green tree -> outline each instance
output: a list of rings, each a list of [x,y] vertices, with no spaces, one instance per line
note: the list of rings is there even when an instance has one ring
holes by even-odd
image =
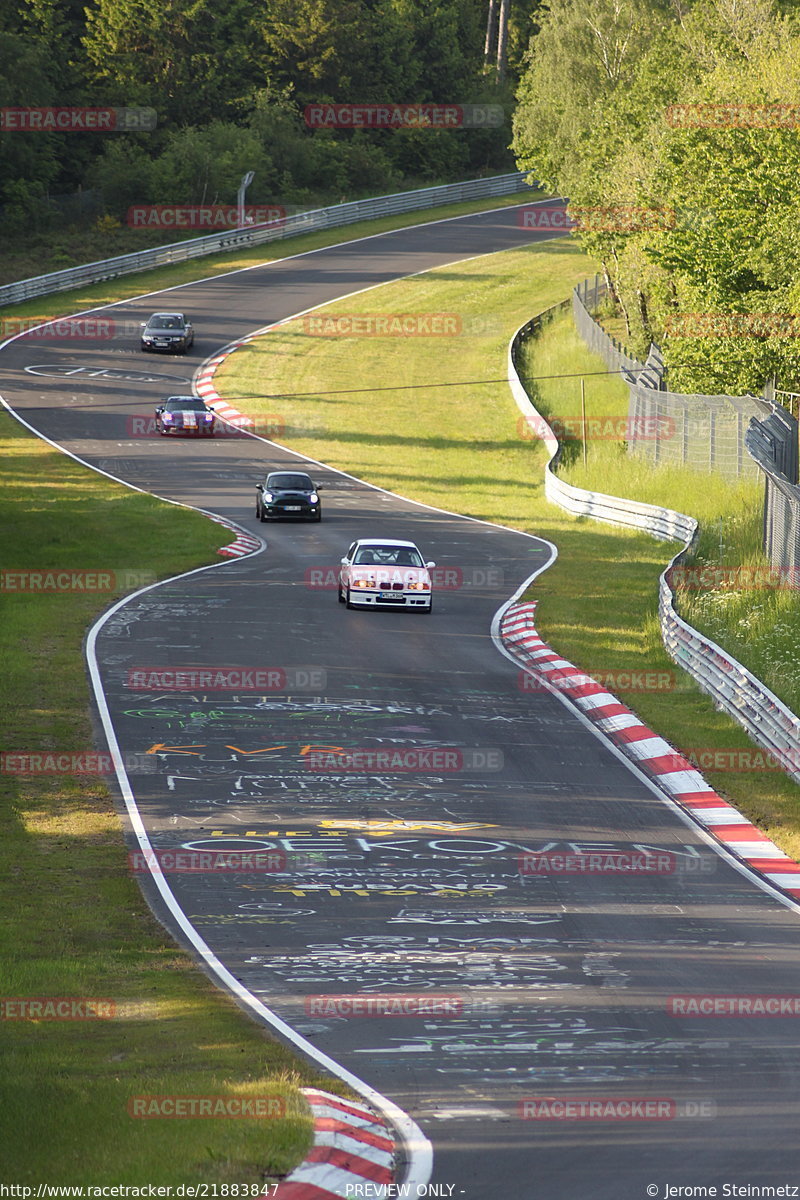
[[[87,30],[83,43],[89,63],[90,79],[112,103],[154,106],[167,121],[177,124],[200,124],[245,112],[256,88],[265,83],[255,24],[262,7],[252,0],[128,0],[97,0],[87,12]]]
[[[46,133],[27,133],[18,131],[0,133],[0,202],[21,203],[22,192],[29,196],[42,196],[59,175],[58,136]],[[57,96],[55,83],[50,74],[46,47],[18,34],[0,30],[0,107],[52,104]]]

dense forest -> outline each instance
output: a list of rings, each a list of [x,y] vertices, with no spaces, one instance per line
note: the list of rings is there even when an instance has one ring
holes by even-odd
[[[642,355],[652,339],[665,348],[671,386],[687,391],[758,391],[769,376],[783,389],[800,392],[800,258],[794,246],[800,239],[800,0],[88,0],[4,0],[0,21],[0,232],[18,244],[39,236],[45,270],[58,265],[58,239],[72,221],[102,236],[101,253],[120,253],[120,236],[146,241],[148,231],[126,228],[131,205],[233,204],[242,173],[254,171],[248,203],[305,207],[522,167],[556,194],[568,196],[577,237],[601,263],[627,328],[626,340]],[[500,119],[451,127],[411,122],[388,128],[355,128],[308,120],[322,105],[486,105]],[[32,132],[11,128],[8,110],[28,106],[101,106],[150,110],[155,127],[142,132]],[[67,248],[73,256],[90,246],[86,241]]]
[[[255,172],[247,202],[288,206],[374,194],[516,168],[510,145],[514,86],[534,24],[537,0],[88,0],[5,0],[0,15],[0,108],[82,106],[146,107],[155,111],[156,128],[146,132],[52,132],[13,128],[7,116],[0,138],[0,228],[8,235],[52,228],[60,209],[53,198],[91,192],[109,218],[124,221],[131,204],[232,204],[244,170]],[[492,104],[501,115],[494,123],[464,127],[331,128],[309,125],[306,106],[324,104]]]
[[[520,165],[570,200],[578,237],[601,262],[627,322],[628,340],[643,354],[652,338],[664,347],[673,390],[757,392],[771,376],[782,390],[800,392],[800,26],[798,4],[753,0],[550,0],[527,59],[514,121],[514,144]]]

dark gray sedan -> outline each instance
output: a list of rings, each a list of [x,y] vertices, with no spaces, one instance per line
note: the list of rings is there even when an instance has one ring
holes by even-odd
[[[142,328],[141,341],[141,349],[146,352],[165,351],[185,354],[194,343],[194,329],[183,312],[160,312],[152,315]]]

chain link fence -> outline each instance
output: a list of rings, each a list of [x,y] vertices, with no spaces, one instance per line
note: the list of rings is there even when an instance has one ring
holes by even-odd
[[[577,329],[589,349],[598,354],[610,369],[633,374],[644,370],[643,364],[627,354],[624,347],[615,339],[603,330],[591,315],[608,293],[607,285],[600,275],[595,275],[594,281],[585,280],[573,290],[572,308],[574,321]]]
[[[773,567],[779,569],[782,577],[790,587],[800,590],[800,487],[798,483],[798,421],[790,412],[775,406],[770,415],[763,421],[752,420],[746,432],[745,439],[747,451],[763,473],[766,481],[764,516],[764,548]]]
[[[629,394],[629,452],[649,459],[659,465],[682,465],[698,471],[718,472],[728,479],[753,478],[759,473],[756,463],[746,452],[745,436],[750,420],[768,416],[770,405],[753,397],[714,396],[653,390],[640,380],[631,384]]]
[[[759,468],[745,450],[745,434],[751,419],[767,417],[772,409],[768,403],[753,396],[702,395],[668,392],[664,386],[664,364],[660,349],[652,344],[646,363],[642,364],[625,353],[624,348],[601,328],[591,314],[608,294],[607,284],[598,275],[593,282],[586,281],[573,290],[573,305],[576,327],[590,349],[599,353],[611,370],[619,370],[629,385],[628,452],[662,465],[684,465],[696,470],[717,472],[729,479],[756,477]]]
[[[629,357],[622,346],[602,329],[591,314],[609,293],[605,282],[598,275],[573,289],[573,312],[577,329],[589,348],[600,355],[611,370],[619,370],[629,385],[628,451],[662,465],[683,465],[699,471],[718,472],[728,479],[755,478],[764,473],[765,491],[763,547],[773,567],[781,571],[790,587],[800,588],[800,487],[798,483],[798,420],[790,410],[795,394],[774,392],[767,386],[764,400],[758,397],[672,393],[664,388],[664,362],[659,348],[652,344],[645,365]],[[772,402],[772,396],[789,399],[787,408]]]
[[[509,347],[508,378],[514,400],[526,421],[534,425],[548,452],[549,460],[545,468],[545,492],[547,499],[569,512],[607,523],[643,530],[662,540],[682,540],[685,548],[672,558],[659,580],[659,621],[664,645],[671,657],[696,680],[701,689],[712,697],[716,706],[741,724],[757,744],[776,756],[787,772],[800,783],[800,719],[739,662],[681,618],[674,608],[674,596],[670,583],[671,570],[689,548],[697,532],[696,519],[667,508],[579,488],[566,483],[554,470],[561,450],[557,437],[536,409],[518,374],[518,362],[525,339],[538,331],[559,307],[555,306],[519,328]],[[789,454],[790,440],[781,429],[780,445]],[[799,527],[794,523],[795,538]],[[791,470],[791,464],[780,458]]]

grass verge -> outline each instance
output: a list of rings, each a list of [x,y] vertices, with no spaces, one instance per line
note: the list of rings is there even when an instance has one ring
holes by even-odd
[[[719,581],[717,587],[701,588],[702,574],[676,587],[677,607],[684,619],[725,647],[796,712],[800,711],[800,649],[796,640],[800,615],[800,592],[771,585],[769,561],[762,549],[763,482],[759,479],[731,482],[720,476],[677,467],[654,468],[650,462],[627,455],[623,443],[614,436],[589,437],[586,467],[578,438],[567,438],[560,473],[571,484],[662,505],[690,514],[700,522],[700,537],[687,563]],[[527,346],[526,369],[529,375],[543,376],[566,371],[598,369],[599,359],[588,353],[569,316],[561,316],[546,326],[541,337]],[[613,375],[586,379],[586,421],[623,420],[627,415],[627,388]],[[567,421],[580,418],[578,387],[563,388],[554,380],[534,384],[537,405],[544,414],[555,413]]]
[[[105,280],[73,291],[44,296],[22,303],[0,308],[0,341],[9,334],[3,333],[3,320],[10,317],[47,319],[134,298],[145,292],[156,291],[322,248],[331,245],[393,230],[497,208],[508,207],[542,198],[543,192],[528,188],[522,192],[508,196],[459,202],[410,213],[361,222],[316,233],[287,237],[263,245],[211,255],[181,263]],[[19,332],[19,324],[10,323],[10,332]],[[114,257],[116,252],[110,247],[106,256]]]
[[[152,917],[129,871],[119,822],[106,782],[96,775],[17,775],[5,769],[0,774],[5,827],[0,847],[0,959],[3,963],[0,1038],[4,1068],[0,1082],[0,1137],[6,1182],[72,1184],[257,1183],[288,1170],[304,1156],[312,1134],[297,1084],[328,1084],[251,1022],[201,974]],[[153,578],[169,576],[212,560],[227,533],[206,519],[113,484],[29,436],[11,417],[2,416],[0,443],[0,557],[5,571],[62,570],[137,573]],[[125,588],[103,592],[14,593],[5,586],[0,592],[0,653],[4,666],[0,703],[0,742],[8,753],[84,754],[94,749],[81,644],[87,625]],[[175,1096],[274,1097],[273,1111],[285,1106],[285,1116],[272,1119],[134,1119],[128,1113],[128,1101],[143,1095]],[[56,997],[110,999],[117,1015],[99,1020],[17,1020],[7,1000]]]
[[[559,561],[535,584],[540,631],[569,659],[592,672],[654,673],[671,684],[621,697],[684,753],[752,749],[752,742],[665,656],[657,616],[657,584],[670,550],[649,537],[569,515],[544,501],[543,489],[544,452],[540,444],[524,440],[505,377],[507,339],[524,320],[568,294],[572,285],[594,267],[577,248],[560,241],[488,256],[388,285],[321,310],[326,317],[347,314],[449,313],[460,318],[462,334],[437,338],[312,336],[303,319],[281,326],[229,357],[215,379],[220,393],[254,417],[275,413],[278,396],[286,442],[300,451],[418,500],[544,536],[559,546]],[[800,789],[779,771],[706,771],[708,779],[791,854],[800,855]],[[547,385],[546,405],[552,413],[572,414],[581,394],[575,372],[605,370],[576,337],[563,348],[530,343],[527,375],[570,374]],[[704,520],[722,522],[726,537],[750,544],[753,526],[748,515],[758,498],[747,490],[705,486]],[[626,400],[621,383],[594,374],[587,382],[588,411],[595,415]],[[602,477],[602,490],[629,495],[622,460],[616,478],[592,449],[591,463]],[[647,467],[644,499],[658,501],[662,484]],[[553,328],[553,339],[569,333],[569,319]]]

